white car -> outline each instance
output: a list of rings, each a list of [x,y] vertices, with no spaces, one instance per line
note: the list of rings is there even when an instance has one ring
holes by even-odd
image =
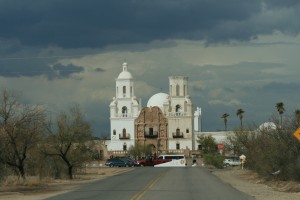
[[[241,163],[239,159],[237,158],[225,158],[225,160],[223,162],[224,166],[237,166],[241,165]]]

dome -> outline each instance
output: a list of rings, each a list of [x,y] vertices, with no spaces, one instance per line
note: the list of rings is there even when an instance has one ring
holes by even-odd
[[[119,74],[118,79],[132,79],[133,78],[130,72],[126,71],[123,71]]]
[[[161,109],[163,110],[163,104],[168,101],[168,97],[169,95],[165,93],[158,93],[154,95],[148,100],[147,107],[152,107],[157,106]]]
[[[266,122],[264,123],[259,126],[259,130],[276,130],[277,127],[276,127],[275,123],[271,122]]]
[[[132,79],[133,78],[130,72],[127,71],[127,63],[125,63],[127,62],[123,63],[123,71],[119,74],[118,79]]]

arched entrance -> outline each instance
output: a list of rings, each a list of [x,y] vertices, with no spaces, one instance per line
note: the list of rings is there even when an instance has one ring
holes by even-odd
[[[150,147],[152,155],[155,155],[157,150],[155,145],[153,144],[149,144],[148,146]]]

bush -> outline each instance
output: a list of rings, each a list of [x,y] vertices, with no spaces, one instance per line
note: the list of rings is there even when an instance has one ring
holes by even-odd
[[[253,170],[262,176],[268,179],[272,179],[274,178],[282,180],[287,180],[300,181],[300,142],[294,138],[293,133],[296,129],[296,128],[292,119],[286,119],[283,127],[279,126],[278,122],[274,119],[274,123],[277,124],[277,128],[267,128],[251,130],[239,130],[235,131],[233,137],[228,138],[230,144],[234,145],[235,149],[237,149],[236,153],[240,155],[241,153],[247,156],[246,163],[248,168]],[[280,172],[278,173],[274,173],[275,172]]]
[[[218,154],[204,154],[203,156],[205,164],[214,166],[215,167],[220,169],[223,168],[223,160],[224,160],[222,156]]]

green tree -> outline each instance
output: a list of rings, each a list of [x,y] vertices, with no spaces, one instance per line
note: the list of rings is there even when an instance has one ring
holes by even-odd
[[[3,90],[0,97],[0,129],[1,127],[0,136],[0,162],[4,164],[13,170],[17,175],[21,177],[25,180],[26,166],[27,166],[26,161],[34,155],[33,151],[37,151],[36,146],[40,141],[43,133],[45,129],[45,121],[46,117],[45,112],[40,106],[36,106],[21,104],[18,100],[17,96],[13,93],[8,92],[7,90]]]
[[[147,155],[151,155],[152,153],[152,151],[150,146],[144,146],[140,144],[136,143],[135,146],[130,146],[128,151],[131,156],[135,159],[136,159],[147,156]]]
[[[284,103],[283,102],[279,102],[276,104],[276,108],[280,116],[280,126],[282,129],[282,116],[285,110],[284,105]]]
[[[51,156],[56,156],[60,158],[64,162],[68,169],[68,173],[69,179],[73,179],[73,168],[80,165],[86,161],[90,159],[90,150],[92,147],[88,148],[86,144],[92,140],[92,131],[89,123],[84,119],[80,109],[78,105],[76,105],[70,109],[70,113],[68,114],[64,112],[59,113],[56,118],[56,127],[50,121],[48,131],[48,136],[46,139],[45,145],[43,147],[43,151],[46,155]]]
[[[220,117],[223,118],[224,121],[225,131],[227,131],[227,123],[228,119],[226,119],[230,116],[229,115],[228,113],[225,113]]]
[[[213,153],[217,151],[217,144],[215,140],[215,138],[214,138],[210,135],[207,136],[203,135],[198,135],[196,140],[198,144],[202,146],[202,151],[203,149],[204,153]]]
[[[240,121],[240,126],[242,129],[243,125],[243,114],[246,112],[244,110],[240,108],[240,109],[237,110],[236,115],[239,117]]]

